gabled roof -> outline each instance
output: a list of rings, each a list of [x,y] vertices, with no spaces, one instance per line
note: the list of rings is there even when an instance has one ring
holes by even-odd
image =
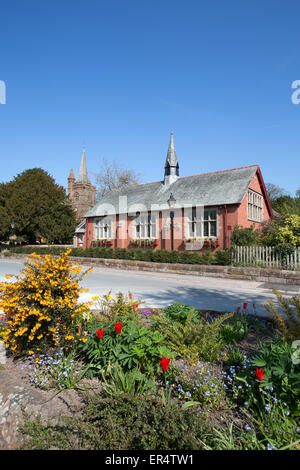
[[[173,194],[176,200],[176,206],[181,207],[185,205],[202,206],[211,206],[227,204],[237,204],[241,203],[247,189],[254,175],[259,169],[259,165],[252,165],[244,167],[185,177],[179,177],[176,181],[171,184],[166,184],[162,181],[139,185],[131,186],[108,192],[96,205],[85,214],[85,217],[91,217],[130,212],[155,209],[152,205],[156,204],[156,210],[163,210],[169,208],[167,202],[171,193]],[[127,197],[127,206],[121,207],[125,201]]]
[[[75,233],[85,233],[86,229],[86,224],[85,220],[81,222],[77,227],[75,231]]]

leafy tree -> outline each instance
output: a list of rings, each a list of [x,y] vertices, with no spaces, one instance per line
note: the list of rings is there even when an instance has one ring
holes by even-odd
[[[139,184],[141,179],[141,175],[132,170],[126,169],[118,165],[116,161],[114,161],[111,163],[104,159],[102,165],[100,172],[96,175],[97,197],[98,200],[102,198],[106,192],[110,191],[114,189],[119,189],[127,186]]]
[[[295,214],[285,217],[278,217],[273,220],[269,221],[263,229],[261,241],[264,245],[271,246],[284,245],[288,244],[292,246],[300,246],[300,215]]]
[[[280,214],[284,216],[288,216],[294,214],[300,215],[300,198],[295,197],[294,199],[293,197],[286,195],[278,197],[271,202],[272,208],[274,210]]]
[[[34,168],[25,171],[15,177],[12,181],[0,186],[0,211],[1,229],[0,233],[2,240],[7,239],[11,233],[11,223],[13,219],[15,223],[15,234],[30,243],[34,243],[38,240],[42,238],[46,239],[49,243],[67,243],[71,241],[73,236],[76,225],[75,214],[67,198],[64,187],[57,185],[54,180],[47,172],[40,168]]]
[[[261,234],[261,231],[257,229],[256,230],[253,224],[251,227],[244,228],[238,225],[235,225],[231,235],[231,241],[232,245],[241,246],[248,246],[257,245],[258,243],[259,238]]]

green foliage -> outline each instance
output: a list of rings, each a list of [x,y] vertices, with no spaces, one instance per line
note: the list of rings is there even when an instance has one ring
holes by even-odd
[[[102,370],[106,371],[109,367],[118,363],[122,368],[124,372],[140,367],[141,372],[152,376],[161,372],[161,367],[159,361],[162,357],[172,358],[173,354],[165,345],[165,335],[158,331],[145,327],[139,327],[135,321],[127,318],[121,318],[120,320],[123,324],[121,333],[117,334],[114,325],[116,321],[99,323],[87,340],[87,341],[81,348],[84,358],[91,366],[88,372],[90,376],[101,376]],[[99,329],[104,329],[104,334],[100,340],[95,332]]]
[[[46,172],[39,168],[33,168],[25,171],[17,176],[10,182],[0,185],[0,236],[2,240],[6,240],[11,234],[11,229],[10,225],[13,219],[15,223],[15,235],[26,239],[29,243],[33,243],[42,238],[46,239],[50,243],[68,243],[72,241],[76,224],[75,214],[67,198],[65,190],[62,186],[57,185],[52,177]]]
[[[268,406],[268,413],[266,410],[259,412],[252,416],[245,412],[244,413],[248,423],[242,427],[239,423],[231,423],[225,428],[218,427],[213,429],[212,434],[213,443],[204,443],[203,448],[206,450],[295,450],[300,448],[300,443],[299,434],[297,431],[297,423],[288,417],[284,408],[281,403],[275,403],[271,401]]]
[[[285,218],[284,225],[279,227],[275,238],[276,244],[285,243],[290,244],[294,246],[300,246],[300,215],[291,215]]]
[[[300,245],[300,214],[292,214],[287,216],[276,217],[275,219],[270,221],[263,227],[263,231],[261,239],[262,244],[269,246],[276,246],[281,247],[290,246],[294,248]],[[300,208],[300,202],[299,205]]]
[[[259,238],[261,234],[261,231],[257,229],[256,230],[254,225],[251,225],[253,226],[247,228],[243,228],[239,225],[235,225],[231,235],[231,244],[237,246],[250,246],[257,245],[258,243]]]
[[[227,249],[222,250],[220,249],[216,251],[215,256],[215,264],[220,265],[231,265],[232,263],[232,254],[231,250]]]
[[[11,256],[11,253],[9,249],[4,249],[1,253],[2,256],[7,257]]]
[[[246,338],[249,332],[249,326],[246,318],[241,317],[234,315],[232,319],[223,323],[220,327],[220,338],[224,344],[234,344]]]
[[[263,306],[269,313],[275,322],[278,329],[284,340],[291,341],[300,339],[300,296],[296,296],[291,298],[284,298],[277,289],[271,287],[273,291],[277,298],[279,305],[283,311],[282,312],[277,308],[272,300],[270,300],[265,304]]]
[[[111,296],[111,291],[100,299],[98,299],[98,296],[91,298],[96,301],[95,305],[99,307],[98,317],[102,320],[107,321],[105,320],[111,321],[120,317],[125,317],[130,318],[138,323],[138,312],[134,312],[133,307],[134,305],[138,305],[136,301],[132,300],[121,292],[117,293],[115,297]]]
[[[283,195],[271,201],[272,209],[284,216],[289,216],[295,214],[299,216],[300,216],[300,198],[298,197],[294,198],[288,195]]]
[[[196,252],[192,253],[184,251],[177,251],[144,249],[134,249],[116,248],[116,249],[101,247],[91,247],[86,249],[80,248],[73,248],[70,256],[81,257],[87,257],[109,259],[120,259],[146,261],[158,263],[169,263],[192,264],[207,265],[212,264],[216,264],[216,256],[212,256],[208,250],[205,254],[200,254]],[[23,253],[28,254],[34,252],[42,254],[50,253],[56,255],[60,253],[62,249],[58,247],[16,247],[9,250],[13,253]],[[222,265],[224,260],[222,259]]]
[[[193,307],[185,305],[181,303],[174,303],[163,309],[162,314],[166,316],[170,321],[173,321],[178,322],[184,325],[185,325],[189,314],[192,309],[194,313],[192,317],[192,321],[197,322],[199,321],[199,313],[197,313]]]
[[[293,362],[293,349],[291,343],[278,340],[267,344],[261,348],[259,354],[252,360],[252,364],[254,367],[263,368],[265,375],[260,387],[264,388],[271,387],[276,398],[283,402],[286,402],[291,410],[300,412],[300,365]]]
[[[229,366],[242,367],[246,359],[246,357],[242,351],[238,348],[233,346],[229,346],[227,349],[227,354],[226,365]]]
[[[237,379],[240,385],[236,391],[236,397],[240,403],[247,402],[252,409],[256,410],[265,410],[265,397],[270,395],[270,400],[275,402],[279,401],[285,404],[286,409],[293,414],[299,414],[300,410],[300,365],[295,363],[293,355],[295,351],[292,347],[291,343],[278,340],[268,343],[261,347],[258,354],[251,360],[249,366],[240,370],[237,374]],[[255,369],[262,369],[264,374],[263,380],[259,381],[256,376]]]
[[[156,327],[166,335],[166,345],[180,357],[185,357],[196,360],[201,359],[213,362],[219,358],[223,347],[223,343],[218,341],[218,337],[220,326],[224,321],[232,316],[232,313],[222,315],[211,322],[206,322],[202,317],[197,324],[194,321],[195,310],[191,309],[186,319],[185,324],[171,320],[164,315],[158,315],[152,314],[152,318],[156,323]]]
[[[109,395],[87,394],[84,407],[74,411],[71,417],[63,417],[58,425],[50,421],[44,426],[39,417],[31,420],[28,415],[24,416],[24,424],[19,428],[26,440],[21,449],[33,449],[46,450],[54,447],[60,450],[156,450],[195,450],[200,448],[200,438],[207,433],[208,428],[201,416],[197,415],[191,410],[182,411],[180,406],[175,403],[171,403],[164,407],[158,397],[138,399],[124,394]]]
[[[157,389],[154,382],[146,376],[140,372],[139,367],[132,370],[125,372],[123,370],[117,363],[111,369],[105,373],[102,373],[102,379],[104,382],[104,389],[107,394],[113,396],[116,394],[124,394],[129,395],[133,397],[142,395],[146,392],[152,392],[156,393]],[[107,376],[110,378],[107,380]]]

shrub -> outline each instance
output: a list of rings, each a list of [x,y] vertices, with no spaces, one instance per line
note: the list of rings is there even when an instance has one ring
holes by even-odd
[[[174,303],[168,306],[169,307],[164,308],[161,314],[165,315],[169,320],[181,323],[181,324],[185,325],[186,323],[187,318],[191,310],[193,309],[194,313],[193,317],[192,315],[192,320],[195,322],[199,321],[199,315],[195,310],[193,307],[185,305],[181,303]]]
[[[75,340],[85,341],[79,334],[76,328],[76,321],[88,307],[88,304],[78,304],[79,293],[83,290],[79,290],[79,282],[90,270],[80,275],[81,268],[71,263],[68,258],[69,250],[55,259],[48,254],[44,258],[34,254],[26,264],[24,269],[17,277],[15,282],[0,282],[0,307],[6,316],[7,328],[1,332],[1,336],[6,346],[16,355],[28,352],[30,354],[46,351],[50,348],[58,348],[71,349]]]
[[[183,357],[185,356],[190,359],[196,360],[201,359],[212,362],[219,359],[222,350],[224,346],[222,342],[218,340],[218,337],[221,323],[232,316],[232,313],[222,315],[210,322],[205,321],[202,317],[196,324],[193,318],[195,314],[195,310],[191,309],[188,315],[185,324],[173,321],[165,316],[152,314],[152,317],[160,331],[166,336],[166,344],[171,350],[175,351],[178,356]]]
[[[246,338],[249,332],[249,326],[246,318],[235,316],[228,322],[224,322],[220,327],[220,332],[219,336],[225,344],[234,344]]]
[[[273,291],[277,298],[279,304],[283,312],[280,312],[272,300],[263,305],[264,307],[269,313],[273,319],[280,333],[285,341],[291,341],[300,339],[300,296],[296,296],[291,298],[286,299],[281,295],[279,291],[272,287],[272,291]]]
[[[135,398],[129,395],[117,394],[113,396],[90,394],[86,396],[86,402],[84,408],[80,408],[77,414],[75,409],[72,417],[64,417],[59,424],[49,421],[45,426],[39,417],[32,420],[26,414],[24,424],[19,428],[21,433],[25,436],[25,442],[22,446],[23,449],[49,449],[54,447],[61,450],[177,450],[195,450],[201,448],[200,437],[207,434],[208,428],[203,418],[190,410],[182,411],[180,406],[173,402],[165,408],[157,397],[140,399]]]
[[[261,234],[260,230],[256,229],[255,228],[254,223],[252,226],[247,228],[243,228],[239,225],[235,225],[231,235],[231,241],[232,245],[241,246],[248,246],[257,245]]]
[[[232,263],[232,252],[228,249],[223,249],[225,250],[219,249],[221,250],[217,250],[215,254],[215,260],[216,258],[215,264],[220,265],[231,265]]]
[[[98,305],[99,309],[98,317],[102,320],[106,320],[110,321],[115,319],[118,317],[128,317],[134,320],[138,321],[138,314],[135,310],[138,306],[137,302],[132,297],[132,293],[126,296],[121,292],[118,293],[115,298],[111,295],[111,291],[100,299],[99,296],[92,297],[92,300],[96,301],[96,305]]]
[[[110,259],[121,259],[147,261],[161,263],[201,264],[216,264],[216,257],[211,255],[211,251],[206,251],[204,254],[194,253],[183,251],[178,251],[144,249],[128,248],[130,249],[120,248],[90,247],[85,249],[79,248],[72,248],[71,256],[78,257],[86,257]],[[29,254],[35,252],[40,254],[44,254],[48,253],[54,255],[58,255],[65,250],[61,247],[23,247],[10,248],[10,253],[22,253]]]

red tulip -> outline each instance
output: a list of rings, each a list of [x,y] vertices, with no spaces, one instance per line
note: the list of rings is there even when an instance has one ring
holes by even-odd
[[[258,380],[261,381],[262,381],[264,377],[264,373],[263,369],[258,369],[257,367],[256,371],[254,371],[256,375]]]
[[[119,322],[115,324],[114,323],[115,331],[118,335],[120,332],[121,332],[123,324],[121,322]]]
[[[136,303],[133,307],[134,312],[136,312],[138,308],[138,306]]]
[[[100,330],[99,328],[96,333],[99,339],[102,339],[104,332],[104,330]]]
[[[239,305],[237,308],[237,311],[239,311],[241,307]]]
[[[170,361],[170,359],[168,359],[164,357],[163,357],[161,361],[160,359],[161,368],[162,366],[163,371],[167,371],[169,367]]]
[[[129,298],[132,299],[133,297],[133,295],[130,291],[129,293]]]
[[[246,303],[248,302],[244,302],[243,305],[243,309],[245,310],[246,309],[248,304]]]

